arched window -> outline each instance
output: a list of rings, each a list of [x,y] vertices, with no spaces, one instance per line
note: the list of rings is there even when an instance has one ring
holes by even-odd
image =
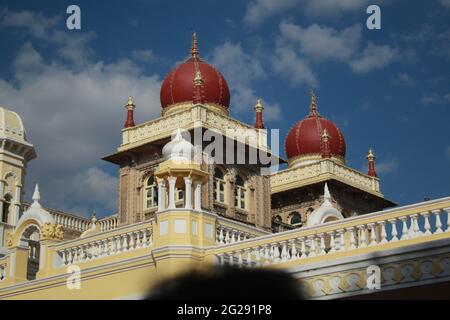
[[[214,200],[218,202],[224,203],[225,201],[225,186],[224,175],[222,171],[218,168],[216,168],[214,174],[214,192],[213,190],[214,196]]]
[[[8,223],[9,212],[11,201],[11,196],[8,194],[7,193],[4,197],[3,207],[2,214],[2,220],[0,220],[4,223]]]
[[[246,209],[245,194],[246,191],[244,181],[241,176],[237,176],[236,178],[235,185],[235,207],[245,210]]]
[[[297,212],[295,211],[290,214],[290,224],[295,225],[300,224],[302,221],[301,215]]]
[[[153,176],[149,176],[146,182],[144,193],[145,197],[145,208],[147,209],[155,207],[158,205],[158,199],[157,186],[156,184]]]

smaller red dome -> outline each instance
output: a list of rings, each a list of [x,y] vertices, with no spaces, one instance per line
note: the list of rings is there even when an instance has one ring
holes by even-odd
[[[162,84],[160,94],[160,98],[162,109],[172,105],[185,102],[218,104],[228,109],[230,102],[230,94],[227,82],[223,76],[216,68],[199,58],[197,46],[196,34],[194,33],[193,45],[191,51],[191,57],[186,61],[178,65],[167,75]]]
[[[331,152],[331,156],[335,156],[345,158],[346,146],[344,137],[338,127],[331,121],[321,116],[317,111],[316,103],[314,94],[312,92],[311,103],[311,109],[308,116],[294,125],[289,132],[285,141],[285,150],[286,154],[289,159],[301,156],[312,155],[321,155],[323,150],[323,145],[321,136],[325,129],[329,135],[329,147]]]

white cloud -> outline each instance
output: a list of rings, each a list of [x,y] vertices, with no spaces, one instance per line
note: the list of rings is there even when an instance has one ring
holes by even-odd
[[[88,43],[96,36],[94,32],[69,33],[55,28],[57,25],[62,23],[62,19],[58,16],[52,17],[48,17],[39,12],[25,11],[16,12],[5,9],[0,9],[0,26],[19,28],[24,30],[31,36],[44,42],[58,46],[57,51],[58,56],[68,62],[81,66],[89,62],[92,56],[92,50],[88,47]]]
[[[100,158],[115,151],[121,140],[121,129],[125,120],[125,111],[123,107],[129,94],[134,97],[137,105],[135,118],[137,122],[143,122],[159,115],[160,109],[159,98],[160,78],[156,75],[146,75],[130,58],[110,63],[83,58],[83,64],[78,64],[76,59],[60,60],[62,48],[67,48],[67,43],[54,41],[49,43],[56,54],[44,60],[41,55],[30,42],[25,43],[12,63],[13,76],[11,80],[0,79],[0,96],[4,107],[12,109],[20,114],[26,127],[28,140],[36,146],[38,158],[30,162],[27,172],[26,189],[28,200],[35,182],[40,183],[43,204],[60,210],[79,210],[85,215],[95,207],[99,212],[99,216],[112,213],[117,209],[117,181],[114,175],[105,171],[106,165]],[[40,30],[31,33],[41,41]],[[83,45],[89,50],[87,41]]]
[[[324,18],[335,17],[333,18],[340,17],[342,14],[362,11],[369,3],[374,4],[381,1],[357,0],[275,0],[255,0],[247,6],[245,15],[243,21],[248,25],[254,27],[262,24],[265,20],[289,10],[296,10],[301,11],[311,18],[323,17]]]
[[[449,93],[441,94],[435,92],[433,93],[423,95],[421,99],[421,103],[426,105],[435,104],[442,105],[448,103],[450,103],[450,91]]]
[[[242,112],[249,111],[253,112],[253,108],[258,98],[252,86],[252,82],[266,78],[266,73],[260,61],[255,57],[244,52],[240,43],[232,43],[226,40],[223,44],[213,49],[211,57],[211,63],[221,71],[228,82],[230,87],[232,97],[231,102],[233,111]],[[264,118],[268,121],[276,120],[280,119],[281,109],[279,105],[275,103],[264,102],[265,108]]]
[[[416,81],[413,77],[406,73],[398,73],[394,80],[395,85],[396,84],[402,84],[410,87],[414,87],[416,83]]]
[[[450,9],[450,0],[440,0],[440,3],[445,7],[447,8],[445,9]]]
[[[133,59],[143,62],[149,63],[150,62],[155,62],[157,59],[155,55],[152,50],[133,50],[131,54],[132,54]]]
[[[360,57],[350,62],[350,66],[355,73],[366,73],[375,69],[381,68],[387,65],[391,62],[398,57],[398,49],[387,45],[376,45],[369,42],[368,44],[360,56]]]
[[[315,87],[319,84],[316,76],[304,60],[301,59],[293,49],[288,46],[283,46],[281,45],[276,48],[276,59],[273,60],[273,67],[276,72],[280,75],[286,78],[290,81],[291,85],[298,86],[306,85],[311,87]]]
[[[445,153],[448,159],[450,159],[450,146],[448,146],[445,151]]]
[[[299,48],[301,53],[308,56],[312,59],[317,60],[336,60],[347,61],[353,56],[358,47],[361,37],[361,27],[357,25],[343,29],[340,31],[324,26],[313,24],[307,28],[303,28],[290,22],[283,21],[280,25],[280,32],[283,38],[296,44]]]
[[[397,170],[398,166],[398,162],[394,160],[390,161],[384,162],[380,162],[376,163],[376,167],[375,168],[377,173],[381,175],[394,172]]]

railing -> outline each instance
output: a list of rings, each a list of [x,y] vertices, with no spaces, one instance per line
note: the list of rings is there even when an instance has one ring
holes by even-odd
[[[266,231],[243,223],[226,219],[219,217],[217,221],[216,232],[216,242],[219,244],[224,244],[240,242],[249,239],[264,235],[270,233]]]
[[[219,217],[218,220],[216,230],[216,242],[219,244],[224,244],[240,242],[249,239],[264,235],[269,233],[267,231],[235,221],[230,220]]]
[[[233,264],[250,267],[281,263],[296,260],[313,258],[319,256],[328,256],[334,253],[345,252],[350,255],[365,252],[382,250],[384,248],[396,246],[400,247],[408,244],[435,240],[440,233],[444,237],[450,237],[450,197],[415,205],[407,206],[328,223],[318,226],[303,228],[243,241],[239,243],[224,245],[211,249],[215,254],[220,264]],[[443,219],[446,215],[446,227],[444,228]],[[367,250],[358,250],[365,247]]]
[[[112,230],[117,228],[118,226],[118,217],[116,215],[108,217],[98,220],[98,222],[100,229],[101,232]]]
[[[201,122],[203,126],[220,131],[223,135],[227,136],[227,131],[230,132],[230,128],[240,131],[255,130],[252,126],[221,114],[210,110],[203,106],[196,106],[189,109],[149,121],[131,128],[122,130],[122,144],[119,150],[122,151],[128,148],[128,144],[139,142],[143,142],[153,141],[165,137],[170,136],[176,128],[181,128],[190,129],[194,128],[195,123]],[[235,139],[245,144],[257,147],[268,152],[266,133],[263,131],[254,136],[255,139],[249,139],[249,136],[239,134],[230,138]]]
[[[145,223],[141,223],[129,225],[83,238],[73,240],[52,246],[60,258],[63,265],[78,264],[102,258],[136,250],[138,249],[150,247],[153,241],[152,234],[152,225],[151,221],[145,221]]]
[[[271,187],[273,192],[283,191],[289,184],[301,183],[301,182],[311,178],[320,177],[320,175],[330,174],[351,184],[355,184],[373,192],[379,193],[380,190],[379,185],[379,180],[375,177],[371,177],[360,172],[340,164],[334,162],[330,160],[321,160],[321,161],[304,165],[297,168],[283,170],[270,176]]]

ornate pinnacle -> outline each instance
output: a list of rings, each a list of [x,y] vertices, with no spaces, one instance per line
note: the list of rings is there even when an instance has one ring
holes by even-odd
[[[197,45],[197,35],[195,31],[193,34],[193,37],[191,51],[191,56],[195,58],[196,57],[198,57],[199,53],[199,51]]]
[[[257,101],[255,107],[255,111],[258,112],[262,112],[264,109],[261,99],[257,99]]]
[[[40,206],[39,199],[40,201],[40,193],[38,183],[37,185],[36,183],[35,188],[32,198],[33,202],[32,206]]]
[[[310,92],[311,98],[310,111],[310,115],[319,115],[317,111],[317,106],[316,97],[315,93],[313,89],[311,89]]]
[[[125,107],[128,110],[134,110],[135,106],[134,101],[132,96],[129,96],[126,104]]]
[[[367,157],[368,160],[372,160],[376,158],[375,157],[374,153],[372,149],[369,149]]]

